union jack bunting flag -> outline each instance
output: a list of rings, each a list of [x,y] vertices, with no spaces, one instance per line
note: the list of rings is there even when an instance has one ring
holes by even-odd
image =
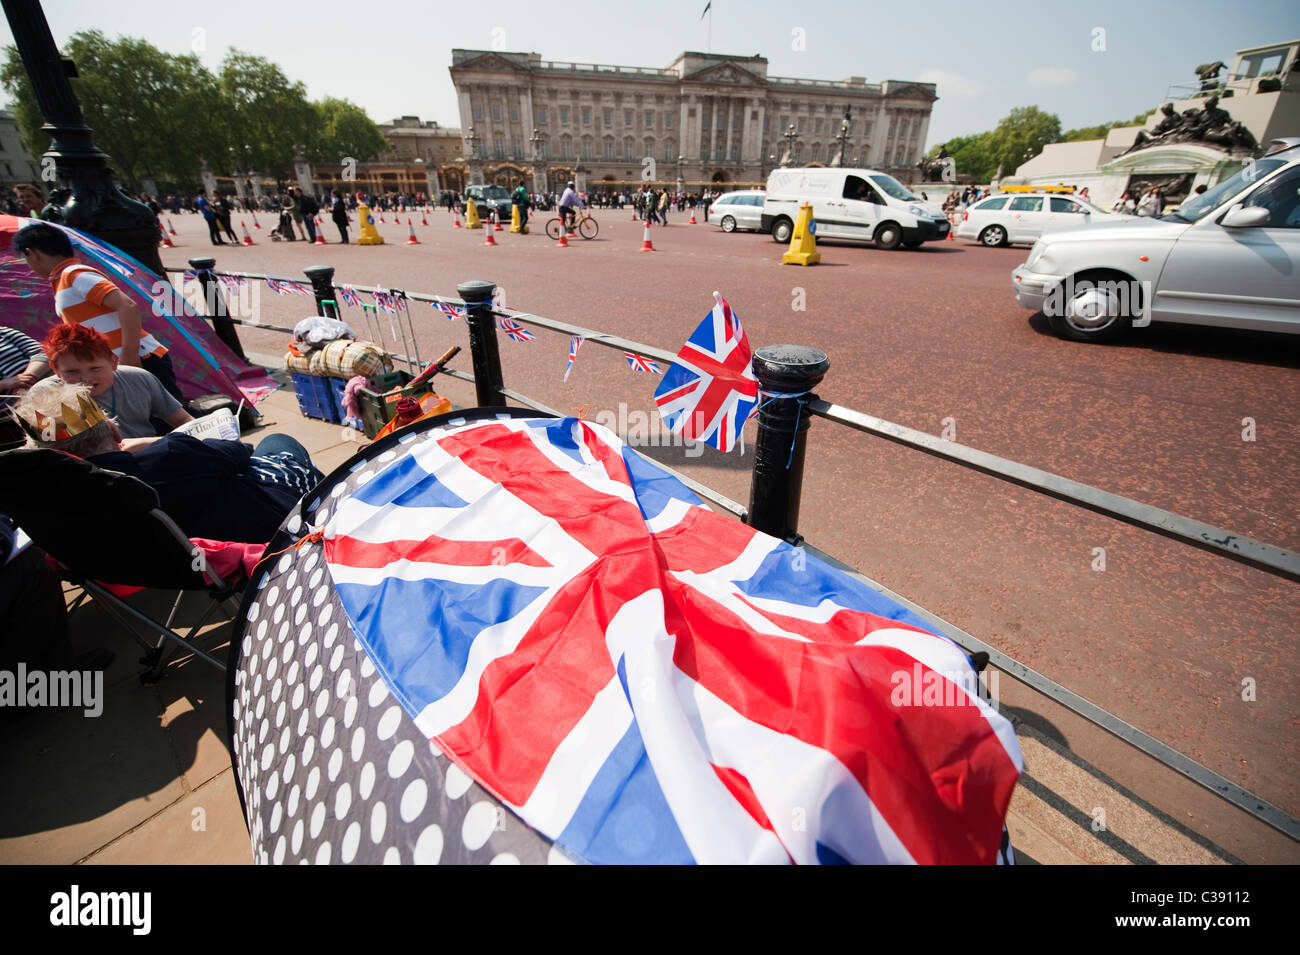
[[[741,439],[744,425],[758,405],[758,382],[751,368],[751,351],[740,321],[723,297],[715,291],[715,305],[681,349],[655,393],[655,401],[669,430],[688,439],[699,440],[727,453]]]
[[[681,482],[597,424],[567,418],[475,421],[419,433],[389,462],[369,462],[371,480],[332,501],[322,520],[324,562],[351,629],[384,684],[358,696],[382,700],[513,813],[578,861],[594,863],[996,863],[1003,840],[1005,815],[1023,760],[1013,727],[983,696],[968,654],[909,610],[807,552],[708,509]]]
[[[340,289],[341,297],[346,304],[352,307],[360,307],[362,303],[355,289],[349,284],[343,284]]]
[[[440,301],[434,301],[430,303],[432,307],[444,314],[450,321],[455,321],[457,317],[463,317],[466,312],[449,303]]]
[[[312,295],[311,291],[302,284],[297,282],[280,280],[272,278],[267,278],[266,283],[269,288],[279,294],[301,294]]]
[[[217,276],[220,283],[227,291],[233,290],[246,283],[242,276],[236,276],[223,274]]]
[[[183,272],[183,280],[198,280],[198,273],[194,270],[190,269]]]
[[[625,357],[633,370],[655,374],[662,374],[661,369],[657,363],[651,359],[645,357],[631,352],[624,352]]]
[[[562,381],[567,382],[571,370],[575,363],[578,351],[583,342],[583,338],[575,335],[571,337],[569,352],[565,371]]]
[[[398,308],[394,297],[391,293],[376,289],[372,294],[376,304],[380,309],[390,314],[397,314]]]
[[[516,322],[503,316],[500,320],[500,327],[511,339],[521,342],[526,342],[534,340],[535,335],[524,328]]]

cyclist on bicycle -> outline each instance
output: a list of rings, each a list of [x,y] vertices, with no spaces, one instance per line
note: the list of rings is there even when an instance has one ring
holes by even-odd
[[[568,231],[572,232],[574,223],[575,208],[584,208],[583,204],[574,190],[575,183],[569,180],[559,202],[559,211]]]

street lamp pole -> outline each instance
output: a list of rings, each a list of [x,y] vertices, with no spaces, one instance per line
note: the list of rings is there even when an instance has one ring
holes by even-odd
[[[92,133],[68,80],[77,75],[74,63],[60,57],[39,0],[3,0],[3,8],[45,122],[41,129],[51,136],[50,148],[42,158],[51,158],[63,188],[52,193],[43,214],[46,219],[89,233],[125,251],[161,277],[164,270],[157,250],[160,236],[158,222],[148,207],[126,195],[115,183],[108,156],[94,145]]]

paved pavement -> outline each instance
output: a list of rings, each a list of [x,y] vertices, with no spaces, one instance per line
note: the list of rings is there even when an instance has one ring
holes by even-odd
[[[657,254],[639,253],[643,229],[625,212],[600,212],[601,237],[560,251],[541,235],[496,234],[498,248],[483,248],[482,234],[453,229],[445,212],[413,220],[422,245],[406,247],[406,224],[380,226],[391,244],[377,248],[273,244],[258,229],[255,248],[212,249],[198,217],[172,217],[180,234],[163,261],[181,267],[189,256],[215,254],[218,268],[296,276],[307,264],[336,264],[338,280],[454,295],[456,281],[483,277],[503,284],[509,305],[675,350],[709,307],[715,287],[729,297],[755,346],[789,341],[822,347],[833,362],[821,397],[932,433],[955,424],[959,441],[1293,549],[1300,549],[1300,518],[1293,492],[1300,442],[1290,417],[1300,404],[1300,360],[1290,339],[1162,327],[1119,347],[1097,348],[1058,341],[1011,299],[1008,276],[1023,250],[990,250],[951,241],[908,254],[822,243],[822,267],[782,267],[771,239],[680,223],[653,232]],[[1297,697],[1290,669],[1300,598],[1293,584],[818,420],[813,427],[800,528],[811,542],[1296,814],[1300,809],[1295,732]],[[1296,845],[1003,677],[1003,700],[1021,735],[1031,769],[1012,806],[1011,833],[1024,858],[1039,861],[1297,861]],[[121,805],[108,799],[32,832],[0,832],[0,861],[66,830],[70,841],[59,859],[107,856],[141,832],[141,847],[156,844],[154,807],[179,819],[204,792],[217,799],[229,778],[183,741],[171,744],[172,777]],[[561,384],[568,339],[544,332],[526,346],[501,339],[506,383],[560,410],[611,411],[626,426],[651,409],[652,378],[630,372],[620,354],[586,343],[568,385]],[[740,501],[748,499],[748,457],[686,457],[679,447],[645,450]],[[308,446],[326,469],[351,453],[336,427],[302,421],[283,392],[272,399],[273,418],[318,434]],[[141,709],[173,737],[196,719],[171,721],[167,707],[221,707],[217,681],[200,701],[172,699],[168,678]],[[415,304],[424,358],[466,341],[463,327]],[[257,318],[285,326],[311,311],[304,299],[261,294]],[[252,352],[279,353],[283,336],[245,329],[242,336]],[[442,390],[461,406],[474,403],[471,387],[447,379]],[[225,801],[226,836],[243,839],[242,823]],[[1255,418],[1256,442],[1240,440],[1245,416]],[[1245,678],[1255,680],[1256,700],[1241,700]],[[209,714],[207,728],[219,738],[225,722]],[[119,821],[91,824],[95,807]],[[1095,570],[1098,546],[1105,549],[1105,571]]]

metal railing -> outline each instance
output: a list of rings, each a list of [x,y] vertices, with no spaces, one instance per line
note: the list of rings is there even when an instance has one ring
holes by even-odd
[[[698,494],[759,531],[802,545],[797,528],[807,436],[812,418],[825,420],[907,447],[1293,581],[1300,581],[1300,554],[1047,472],[824,401],[813,392],[830,366],[824,353],[801,346],[771,346],[756,351],[752,364],[765,400],[758,410],[758,430],[749,505],[745,506],[661,464]],[[920,613],[933,626],[971,654],[986,652],[991,665],[1295,840],[1300,842],[1300,820],[1214,771],[949,622],[920,608],[852,569],[833,561],[887,596]],[[494,283],[475,280],[458,285],[459,299],[357,285],[349,287],[359,293],[395,292],[412,301],[449,303],[465,309],[474,374],[444,368],[443,373],[474,384],[478,406],[502,406],[511,401],[554,416],[560,413],[504,384],[496,332],[502,318],[671,364],[676,354],[617,336],[494,304]],[[332,267],[318,266],[306,269],[321,315],[330,315],[329,303],[338,302]],[[211,282],[218,298],[211,258],[190,260],[201,282]],[[292,333],[286,329],[262,323],[225,319],[229,322]],[[395,354],[395,359],[419,368],[419,355]],[[219,273],[255,279],[280,278],[249,273]]]

